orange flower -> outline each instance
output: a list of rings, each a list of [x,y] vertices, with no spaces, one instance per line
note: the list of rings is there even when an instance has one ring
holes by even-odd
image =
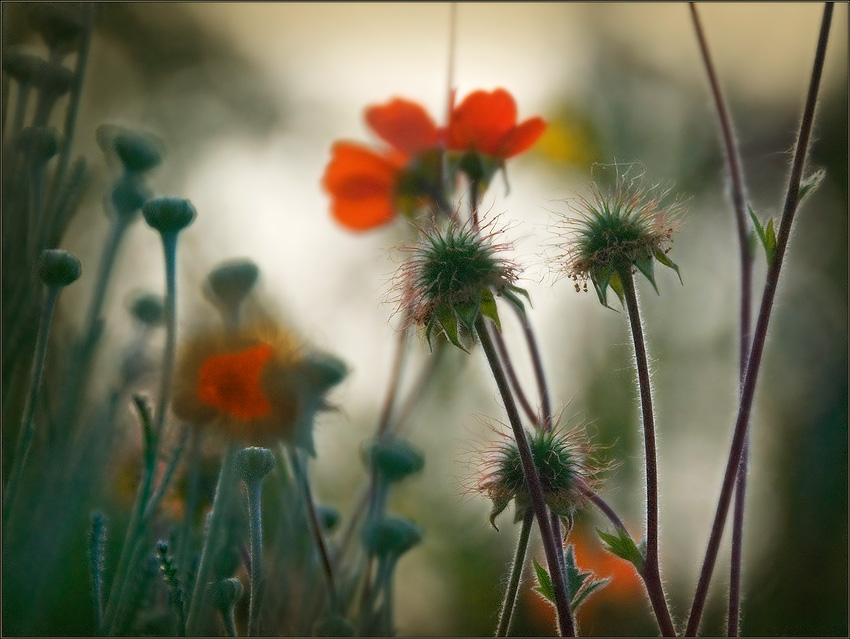
[[[401,207],[400,198],[421,195],[418,193],[404,193],[402,183],[406,169],[419,153],[439,145],[443,133],[419,104],[396,98],[385,104],[367,108],[365,114],[366,122],[382,140],[390,145],[390,149],[377,151],[355,143],[337,142],[331,149],[332,157],[324,173],[322,184],[332,197],[331,211],[335,219],[350,230],[363,231],[385,224],[393,219]]]
[[[513,157],[528,149],[539,139],[546,127],[546,123],[541,117],[534,117],[518,124],[516,104],[512,95],[504,89],[498,88],[491,92],[479,90],[468,95],[461,104],[453,109],[447,133],[447,147],[452,150],[473,150],[503,160]]]
[[[179,355],[175,377],[176,382],[172,408],[177,417],[193,424],[218,430],[230,439],[249,445],[258,445],[283,440],[312,450],[312,423],[315,412],[325,407],[324,394],[345,376],[345,366],[334,357],[309,352],[301,346],[292,334],[277,326],[242,329],[237,335],[231,332],[213,332],[199,335],[185,342]]]

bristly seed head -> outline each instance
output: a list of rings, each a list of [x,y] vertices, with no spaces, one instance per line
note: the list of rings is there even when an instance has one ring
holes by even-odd
[[[580,198],[573,210],[579,217],[566,217],[561,224],[568,242],[565,252],[559,256],[558,271],[563,272],[575,282],[576,290],[587,289],[587,279],[591,280],[602,304],[607,307],[606,293],[609,284],[622,302],[622,277],[636,268],[647,277],[657,292],[654,271],[655,260],[679,273],[678,266],[667,257],[673,233],[677,229],[682,208],[681,201],[669,199],[670,191],[644,185],[641,175],[631,177],[627,171],[622,175],[616,174],[612,187],[604,187],[594,180],[590,199]]]
[[[444,228],[433,227],[422,230],[422,239],[417,246],[401,249],[412,254],[401,269],[399,280],[401,310],[406,310],[411,323],[425,326],[428,340],[434,328],[442,330],[450,342],[462,349],[467,350],[461,342],[461,337],[468,341],[467,336],[472,334],[474,323],[482,315],[491,318],[499,326],[494,294],[503,297],[523,308],[515,293],[528,294],[514,284],[519,270],[516,264],[498,255],[509,248],[507,244],[494,242],[500,231],[476,228],[470,223],[463,224],[452,218]]]

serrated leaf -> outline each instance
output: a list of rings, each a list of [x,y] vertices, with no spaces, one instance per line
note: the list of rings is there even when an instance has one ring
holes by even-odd
[[[541,594],[545,598],[554,604],[555,600],[553,585],[548,571],[539,564],[536,559],[533,559],[533,563],[538,582],[538,586],[534,590]]]
[[[799,188],[798,199],[798,203],[802,201],[805,197],[816,189],[820,184],[826,175],[826,171],[824,169],[820,169],[802,181]]]
[[[622,530],[618,530],[616,534],[611,534],[605,533],[597,528],[597,533],[605,544],[608,551],[623,559],[627,560],[637,568],[638,572],[642,572],[644,560],[645,550],[642,552],[629,535]]]
[[[656,247],[653,250],[654,257],[663,265],[674,270],[679,278],[681,284],[683,285],[683,281],[681,275],[678,265],[673,262],[661,249]]]
[[[582,571],[578,568],[575,557],[573,545],[571,543],[564,553],[565,572],[567,580],[567,584],[569,592],[573,598],[580,591],[586,580],[592,576],[592,572]]]
[[[480,311],[482,315],[491,319],[495,324],[498,331],[501,332],[501,326],[495,299],[489,288],[485,288],[481,295]]]
[[[446,304],[437,308],[435,311],[436,318],[451,343],[465,352],[469,352],[460,343],[458,335],[458,326],[457,317],[453,309]]]
[[[657,294],[660,294],[654,276],[654,258],[651,254],[650,256],[639,258],[635,260],[635,264],[638,270],[649,280]]]
[[[751,208],[748,204],[748,211],[755,227],[756,232],[764,248],[768,264],[772,263],[776,247],[776,239],[774,227],[773,218],[769,220],[766,226],[762,225]]]

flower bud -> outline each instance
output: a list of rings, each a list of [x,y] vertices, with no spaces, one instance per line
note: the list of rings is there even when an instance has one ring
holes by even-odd
[[[64,287],[76,281],[81,276],[81,263],[77,258],[65,250],[57,249],[47,249],[42,252],[37,265],[37,273],[44,284],[50,287]]]
[[[381,520],[371,522],[363,527],[362,540],[367,550],[380,557],[398,557],[421,541],[422,537],[421,530],[414,524],[408,520],[398,517],[387,517]]]
[[[259,269],[255,263],[249,259],[237,259],[221,263],[212,270],[207,279],[207,291],[210,296],[227,308],[232,309],[237,309],[256,284],[259,276]]]
[[[248,447],[239,451],[236,456],[236,466],[244,482],[249,485],[255,484],[261,482],[267,474],[273,470],[276,464],[274,455],[269,449],[260,447]]]
[[[151,196],[151,191],[134,176],[126,174],[118,179],[114,185],[111,194],[111,200],[114,210],[119,217],[127,217],[131,216],[141,209],[145,203]]]
[[[339,512],[335,508],[324,505],[317,505],[317,514],[320,522],[324,530],[330,532],[338,525],[340,518]]]
[[[74,75],[72,71],[63,65],[48,61],[39,67],[39,72],[36,79],[39,87],[52,101],[63,95],[69,91],[73,85]]]
[[[40,126],[24,128],[20,134],[18,140],[21,147],[28,155],[33,166],[45,163],[58,153],[60,136],[59,131],[52,127]]]
[[[424,455],[410,443],[402,439],[391,437],[385,437],[376,441],[363,450],[364,463],[375,469],[379,475],[389,482],[395,482],[421,470],[424,465]]]
[[[21,85],[27,85],[33,82],[40,72],[42,66],[46,63],[45,60],[38,56],[18,48],[14,48],[4,54],[2,61],[2,69],[13,78]]]
[[[143,173],[152,169],[160,164],[164,155],[162,142],[152,134],[134,131],[121,126],[110,124],[103,124],[96,129],[96,138],[99,146],[109,162],[119,162],[126,173],[137,174]]]
[[[244,588],[241,582],[238,578],[227,578],[216,582],[210,583],[207,588],[210,600],[217,610],[221,611],[223,615],[227,615],[240,600],[244,592]]]
[[[69,3],[36,3],[30,17],[32,25],[50,49],[66,52],[71,50],[76,40],[83,31],[83,23],[78,13],[68,8]]]
[[[161,197],[146,201],[142,209],[145,219],[149,226],[163,234],[170,233],[176,233],[191,224],[196,214],[195,208],[188,200],[174,197]]]
[[[152,293],[142,293],[136,295],[129,301],[128,306],[131,314],[142,323],[151,327],[161,325],[164,318],[164,306],[161,297]]]
[[[348,367],[341,359],[331,354],[322,352],[311,352],[306,354],[301,364],[301,373],[308,382],[311,388],[322,393],[339,384],[348,373]]]

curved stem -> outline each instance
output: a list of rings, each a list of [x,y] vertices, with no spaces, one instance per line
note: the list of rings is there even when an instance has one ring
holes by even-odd
[[[529,543],[533,520],[533,511],[527,510],[523,518],[508,585],[506,589],[501,609],[499,615],[499,620],[496,633],[496,637],[507,637],[509,631],[518,591],[525,562],[526,551]]]
[[[529,443],[502,367],[483,319],[479,317],[475,323],[475,328],[503,401],[516,440],[526,482],[530,494],[533,510],[538,523],[555,595],[555,605],[558,615],[559,630],[563,636],[575,636],[574,623],[570,607],[570,596],[559,559],[558,546],[562,541],[554,537],[544,499],[540,478],[534,463]]]
[[[494,335],[494,341],[507,377],[510,383],[515,396],[521,407],[530,421],[536,425],[540,424],[539,416],[531,405],[522,389],[521,385],[508,355],[504,340],[500,332],[495,330]]]
[[[597,494],[584,484],[580,484],[580,488],[581,492],[607,517],[616,528],[628,534],[628,532],[623,522],[612,508]]]
[[[42,310],[31,372],[30,382],[19,432],[13,464],[4,492],[2,509],[3,519],[3,529],[6,529],[13,503],[20,484],[20,480],[29,452],[35,431],[34,420],[44,367],[52,317],[61,287],[47,287],[44,306]]]
[[[164,316],[166,331],[166,341],[163,359],[161,380],[158,405],[153,432],[156,440],[160,438],[164,424],[173,382],[176,345],[176,263],[177,233],[162,233],[162,239],[165,261],[166,283],[166,293],[164,303]]]
[[[675,636],[675,631],[661,584],[658,550],[658,507],[659,509],[655,429],[650,376],[647,356],[638,302],[630,266],[617,271],[623,286],[623,292],[627,309],[633,342],[641,405],[645,450],[646,496],[647,507],[646,520],[646,555],[643,572],[646,586],[660,629],[665,636]]]
[[[745,444],[757,379],[767,335],[767,331],[782,265],[799,199],[799,190],[814,119],[815,108],[823,69],[833,9],[832,3],[826,3],[815,56],[814,64],[793,162],[789,184],[778,232],[774,258],[768,267],[762,299],[755,327],[735,426],[724,478],[707,548],[685,634],[694,637],[698,630],[729,507]]]
[[[749,248],[749,232],[746,220],[745,199],[742,168],[729,114],[716,75],[708,47],[694,3],[690,3],[691,13],[704,65],[717,111],[730,176],[732,200],[738,239],[741,280],[739,327],[740,338],[739,351],[739,385],[743,385],[751,339],[752,257]],[[731,564],[730,572],[727,632],[728,636],[737,636],[739,628],[743,530],[747,477],[748,453],[745,449],[739,465],[733,519]]]

